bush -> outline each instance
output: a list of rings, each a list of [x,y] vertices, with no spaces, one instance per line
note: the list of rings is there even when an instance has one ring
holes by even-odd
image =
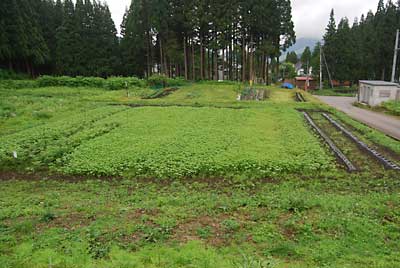
[[[128,88],[137,87],[141,88],[146,87],[146,85],[145,81],[135,77],[112,77],[105,80],[105,88],[109,90],[116,90]]]
[[[0,69],[0,80],[26,80],[30,78],[29,76],[25,74],[17,73],[13,71],[2,69]]]
[[[79,76],[74,78],[66,76],[57,77],[51,76],[40,76],[37,80],[39,87],[50,87],[54,86],[75,87],[87,87],[104,88],[110,90],[117,90],[126,88],[137,87],[145,87],[146,85],[144,81],[138,78],[134,77],[113,77],[106,79],[95,77],[83,77]]]
[[[30,88],[34,88],[38,87],[38,84],[33,80],[0,80],[0,88],[9,89],[15,89]]]
[[[66,76],[54,77],[56,76],[42,76],[37,79],[37,82],[39,86],[40,87],[54,87],[58,86],[73,87],[100,87],[100,88],[104,86],[105,81],[103,78],[91,77],[83,77],[79,76],[75,78]]]
[[[168,78],[167,76],[163,75],[156,74],[151,76],[147,79],[147,82],[148,86],[157,88],[166,87],[183,86],[186,82],[183,78],[179,77],[174,79],[172,78]]]
[[[389,111],[392,114],[400,116],[400,101],[387,101],[389,102],[382,103],[382,107],[383,107]]]

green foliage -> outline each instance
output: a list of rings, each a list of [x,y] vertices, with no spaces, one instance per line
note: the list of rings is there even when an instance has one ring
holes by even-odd
[[[398,11],[400,2],[391,1],[384,1],[380,0],[376,12],[369,11],[367,14],[363,14],[351,24],[347,18],[340,19],[337,25],[334,16],[334,11],[332,10],[324,38],[323,51],[333,80],[357,82],[359,80],[382,80],[389,81],[392,67],[393,52],[393,48],[400,15]],[[327,78],[328,74],[326,68],[324,68],[324,77]]]
[[[223,228],[228,232],[233,232],[239,230],[240,226],[240,222],[239,224],[236,220],[232,219],[228,219],[222,222],[222,224]]]
[[[122,77],[112,77],[105,80],[105,85],[104,87],[109,90],[117,90],[129,88],[144,88],[146,85],[145,81],[135,77],[126,77],[128,78]]]
[[[295,68],[295,66],[291,63],[287,62],[280,65],[280,72],[282,73],[282,77],[291,79],[295,78],[297,74]]]
[[[153,88],[160,88],[171,87],[182,86],[186,84],[185,80],[182,78],[168,78],[167,76],[155,74],[147,78],[147,85]]]
[[[382,107],[389,111],[389,113],[400,116],[400,101],[390,101],[382,104]]]
[[[310,49],[311,48],[307,46],[303,52],[301,56],[301,61],[303,65],[304,66],[302,66],[305,71],[305,73],[309,73],[310,72],[306,69],[309,68],[310,68],[312,54]]]
[[[16,73],[16,72],[3,69],[0,69],[0,81],[3,80],[26,80],[30,77],[25,74],[20,73]]]
[[[145,87],[145,82],[142,80],[135,77],[111,77],[107,79],[100,78],[96,77],[72,77],[64,76],[60,77],[48,76],[42,76],[37,79],[38,87],[57,87],[61,86],[68,87],[83,87],[104,88],[110,90],[117,90],[129,88],[141,87]]]
[[[165,97],[169,95],[178,90],[178,88],[162,88],[164,89],[159,89],[155,91],[149,95],[148,96],[144,96],[143,99],[156,99]]]
[[[0,88],[7,89],[17,89],[30,88],[34,88],[39,86],[35,80],[0,80]]]
[[[110,90],[87,88],[50,87],[14,90],[0,89],[0,110],[3,115],[0,119],[0,169],[2,176],[0,183],[0,262],[3,267],[25,267],[27,263],[33,267],[138,267],[142,268],[177,267],[231,268],[266,267],[396,267],[399,261],[399,228],[400,210],[398,173],[382,169],[350,174],[334,165],[334,159],[306,126],[302,116],[295,108],[328,109],[340,121],[351,126],[355,134],[368,144],[377,143],[400,153],[399,142],[365,126],[332,109],[313,102],[299,104],[294,101],[294,92],[275,88],[259,87],[271,91],[270,99],[264,102],[236,102],[238,84],[205,83],[186,85],[163,99],[143,100],[138,96],[127,97],[126,90]],[[329,131],[337,144],[353,157],[357,151],[346,138],[336,135],[338,131]],[[102,179],[93,179],[91,175],[104,175]],[[372,170],[374,163],[362,162]]]
[[[0,182],[0,195],[2,199],[0,210],[0,263],[6,267],[24,267],[25,262],[38,267],[51,265],[69,268],[76,267],[221,267],[231,268],[246,267],[278,267],[282,265],[300,267],[395,267],[400,256],[398,251],[399,243],[399,182],[389,177],[374,178],[359,174],[342,174],[307,177],[301,180],[295,176],[271,184],[255,180],[245,186],[229,181],[218,183],[202,180],[169,183],[122,179],[117,181],[86,180],[70,182],[50,177],[44,180],[31,181],[23,180],[4,180]],[[57,218],[48,222],[38,221],[50,203]],[[228,204],[228,209],[221,211],[221,204]],[[301,208],[295,211],[289,207]],[[196,241],[199,235],[203,241]]]
[[[296,63],[300,60],[299,59],[297,55],[296,52],[292,51],[294,52],[290,52],[287,54],[286,61],[287,63],[298,64]]]
[[[53,214],[55,213],[49,212],[47,212],[43,214],[40,220],[43,222],[47,223],[55,219],[57,217]]]

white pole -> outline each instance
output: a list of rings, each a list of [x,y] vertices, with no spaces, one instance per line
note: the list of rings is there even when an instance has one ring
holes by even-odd
[[[397,57],[399,48],[399,33],[400,35],[399,28],[396,33],[396,37],[394,53],[393,63],[392,72],[391,82],[395,82],[395,77],[397,61]]]

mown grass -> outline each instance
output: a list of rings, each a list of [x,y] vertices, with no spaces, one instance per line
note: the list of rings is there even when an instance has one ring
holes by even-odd
[[[307,103],[295,103],[293,91],[271,88],[271,99],[264,102],[237,102],[236,98],[241,86],[235,83],[202,83],[184,86],[166,98],[151,100],[140,99],[154,90],[139,89],[107,91],[101,89],[60,87],[10,90],[0,89],[0,267],[227,267],[231,268],[302,267],[396,267],[400,261],[400,194],[399,173],[382,169],[365,156],[357,156],[359,151],[334,129],[329,133],[339,146],[361,166],[366,166],[362,172],[349,174],[341,167],[319,139],[307,126],[297,109],[329,110],[337,119],[349,126],[362,140],[400,152],[399,143],[313,100],[310,95],[306,95]],[[37,116],[33,111],[41,112],[47,116]],[[18,159],[13,158],[12,151],[17,151]],[[93,179],[93,175],[102,175],[102,179]]]

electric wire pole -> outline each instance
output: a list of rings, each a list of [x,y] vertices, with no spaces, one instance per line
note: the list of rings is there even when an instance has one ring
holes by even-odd
[[[398,29],[396,33],[396,37],[394,53],[393,64],[392,71],[391,82],[394,83],[395,81],[396,70],[397,64],[398,51],[400,50],[399,45],[399,40],[400,30]]]
[[[319,74],[320,79],[320,84],[319,89],[322,90],[323,88],[323,84],[322,69],[322,42],[320,45],[320,69],[319,67],[320,71],[319,69],[320,75]]]

